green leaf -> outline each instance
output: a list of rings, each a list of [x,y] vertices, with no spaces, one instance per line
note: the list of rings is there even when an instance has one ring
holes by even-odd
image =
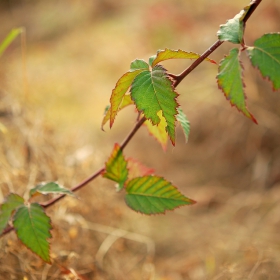
[[[220,29],[217,33],[218,39],[222,41],[228,41],[232,43],[238,44],[242,43],[243,39],[244,31],[244,24],[243,20],[250,8],[250,6],[246,6],[243,10],[232,19],[228,20],[225,24],[220,25]]]
[[[107,178],[114,181],[118,183],[118,190],[122,189],[124,186],[125,181],[127,180],[128,176],[127,162],[124,157],[121,149],[119,145],[120,144],[115,144],[113,151],[112,151],[111,155],[105,165],[105,172],[103,173],[103,177]]]
[[[24,204],[24,199],[20,196],[16,194],[12,194],[8,195],[5,201],[0,207],[0,236],[5,228],[6,228],[11,217],[13,212],[20,206]]]
[[[243,70],[241,62],[239,60],[239,51],[236,47],[230,51],[230,54],[223,59],[220,63],[217,78],[218,86],[224,93],[226,97],[230,102],[232,106],[234,106],[246,116],[252,120],[256,123],[257,122],[253,115],[248,111],[245,100],[246,98],[244,90],[244,86],[242,78],[242,74]]]
[[[124,96],[119,107],[118,112],[124,108],[130,105],[134,104],[134,102],[132,100],[130,95],[124,95]],[[110,106],[107,106],[105,109],[104,115],[101,126],[101,129],[104,130],[104,126],[110,119],[111,113]]]
[[[138,212],[145,214],[158,214],[165,213],[166,210],[172,210],[178,207],[195,203],[196,202],[186,197],[179,192],[177,188],[163,178],[155,176],[144,176],[133,179],[127,183],[125,200],[128,206],[132,209]]]
[[[199,53],[198,55],[197,53],[184,51],[179,49],[180,50],[176,50],[168,49],[167,48],[164,50],[158,50],[157,53],[156,57],[154,56],[150,57],[149,62],[152,67],[163,61],[170,59],[196,59],[200,57]],[[205,60],[215,64],[217,63],[215,61],[208,58],[205,59]]]
[[[259,69],[261,73],[264,78],[268,78],[273,84],[274,91],[280,88],[280,33],[275,33],[273,34],[266,34],[261,37],[254,42],[254,47],[247,47],[247,52],[253,66]]]
[[[13,224],[15,228],[18,237],[23,243],[26,246],[32,251],[40,257],[46,262],[50,263],[50,246],[48,240],[51,236],[50,230],[51,228],[50,219],[45,213],[43,207],[36,203],[34,203],[27,205],[23,205],[18,208],[14,216]]]
[[[1,56],[8,47],[21,32],[22,34],[23,28],[15,28],[17,29],[12,29],[10,32],[2,42],[1,41],[0,48],[0,58]]]
[[[168,135],[166,131],[166,126],[167,124],[165,118],[163,118],[162,113],[162,111],[160,111],[159,110],[158,115],[160,119],[160,123],[157,125],[153,125],[150,120],[146,120],[145,123],[144,123],[147,128],[149,132],[161,145],[164,151],[166,151],[167,143],[168,139]]]
[[[36,193],[47,194],[63,194],[68,195],[75,196],[73,192],[61,186],[57,183],[53,182],[50,182],[46,183],[45,182],[38,184],[38,185],[30,190],[29,195],[31,197],[35,195]]]
[[[165,119],[167,123],[166,130],[168,134],[173,145],[175,145],[175,117],[178,113],[176,109],[178,106],[176,99],[178,95],[175,90],[170,79],[169,79],[165,69],[161,65],[157,65],[150,71],[146,70],[137,75],[132,84],[131,89],[131,96],[138,110],[143,113],[146,118],[151,120],[154,126],[160,123],[160,119],[158,113],[161,109],[162,114]]]
[[[144,71],[144,69],[139,69],[137,70],[133,70],[124,74],[118,81],[114,89],[113,88],[112,94],[110,100],[111,105],[110,114],[110,126],[111,128],[113,124],[116,116],[119,110],[126,92],[127,92],[133,81],[138,74]]]
[[[186,141],[187,143],[188,141],[188,139],[190,131],[190,124],[187,118],[187,116],[186,116],[181,108],[178,108],[178,114],[176,116],[177,121],[180,123],[183,129]]]
[[[142,70],[147,70],[149,69],[149,65],[143,60],[141,59],[137,59],[133,61],[132,60],[130,67],[131,71],[135,70],[144,69]]]

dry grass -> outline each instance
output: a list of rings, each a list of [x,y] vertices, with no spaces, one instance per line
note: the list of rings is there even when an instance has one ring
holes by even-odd
[[[138,159],[177,185],[182,192],[199,203],[193,206],[181,208],[164,216],[148,217],[135,213],[126,207],[122,194],[115,193],[114,184],[100,177],[78,193],[79,199],[67,198],[46,211],[52,218],[52,265],[45,264],[18,242],[13,232],[0,239],[0,279],[150,279],[162,280],[231,279],[280,279],[279,219],[280,175],[280,133],[279,92],[273,92],[267,83],[245,62],[248,102],[249,108],[259,121],[258,127],[230,107],[215,85],[216,66],[205,64],[195,71],[179,86],[180,100],[192,124],[189,144],[185,145],[182,133],[178,130],[176,148],[170,146],[165,154],[159,146],[142,128],[124,152]],[[120,113],[112,131],[102,132],[100,126],[103,110],[108,103],[110,92],[119,76],[128,69],[130,61],[136,58],[146,59],[158,49],[168,47],[202,52],[214,42],[218,25],[239,11],[248,2],[239,0],[231,4],[220,1],[204,1],[190,2],[175,0],[155,1],[87,1],[81,2],[72,0],[55,2],[51,1],[25,2],[1,11],[2,25],[0,29],[1,39],[13,27],[24,25],[27,29],[27,70],[22,72],[19,42],[15,42],[1,59],[0,74],[1,88],[0,121],[7,127],[7,133],[1,133],[0,156],[0,201],[11,191],[24,195],[38,182],[56,180],[68,187],[72,187],[101,167],[109,154],[115,142],[121,142],[134,123],[135,115],[132,109]],[[247,37],[248,44],[265,32],[279,31],[280,4],[271,0],[262,3],[248,24]],[[175,72],[182,71],[187,62],[169,63],[165,66]],[[212,58],[219,60],[231,46],[225,44]],[[28,83],[22,81],[25,73]]]

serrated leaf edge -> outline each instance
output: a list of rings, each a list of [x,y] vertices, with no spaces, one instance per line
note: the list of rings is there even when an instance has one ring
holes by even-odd
[[[163,177],[155,175],[148,175],[146,176],[136,177],[126,182],[125,189],[125,191],[129,182],[136,179],[140,179],[146,177],[155,177],[159,179],[161,179],[170,184],[184,197],[188,200],[189,204],[180,205],[175,207],[172,209],[164,209],[164,211],[159,213],[148,213],[150,214],[142,213],[141,211],[133,209],[133,208],[129,206],[126,200],[126,196],[125,197],[125,202],[128,207],[135,212],[138,213],[145,215],[151,216],[154,215],[163,215],[168,211],[174,211],[174,210],[185,206],[189,206],[197,203],[198,202],[194,200],[187,197],[179,191],[179,189],[170,182]],[[128,196],[130,193],[126,193]],[[159,197],[157,198],[161,198],[163,197]],[[165,198],[168,199],[170,198]],[[154,195],[153,197],[155,197]]]
[[[230,54],[230,53],[223,58],[220,62],[219,64],[218,73],[216,77],[217,81],[218,87],[224,94],[225,98],[229,101],[232,107],[234,107],[245,116],[251,119],[254,123],[258,124],[257,120],[255,118],[250,112],[247,107],[246,101],[247,97],[245,92],[245,88],[246,86],[244,82],[244,76],[243,71],[244,73],[244,67],[240,59],[240,54],[241,50],[239,49],[238,57],[238,61],[241,68],[241,73],[240,71],[241,76],[242,86],[244,95],[244,99],[245,107],[246,108],[249,115],[248,117],[241,109],[240,109],[227,97],[225,92],[220,84],[219,80],[218,79],[220,72],[220,68],[221,64]],[[231,52],[233,49],[230,50],[230,51]]]
[[[253,68],[255,68],[259,73],[263,79],[268,81],[273,86],[271,86],[273,91],[275,92],[279,90],[280,88],[275,88],[274,85],[273,81],[271,80],[269,76],[263,76],[259,67],[257,66],[259,65],[253,65],[253,63],[251,59],[251,56],[248,50],[256,48],[258,49],[258,47],[254,46],[247,46],[245,49],[248,57]],[[255,42],[263,37],[267,35],[272,35],[276,34],[280,36],[280,32],[277,32],[273,33],[266,33],[262,35],[262,36],[255,40]]]
[[[49,248],[48,257],[49,255],[49,261],[45,260],[39,255],[30,248],[19,238],[17,233],[17,229],[15,228],[16,233],[19,240],[29,251],[37,256],[45,262],[49,264],[51,264],[51,259],[50,255],[51,251],[51,244],[48,240],[52,238],[53,237],[51,233],[51,231],[53,228],[52,224],[51,219],[45,212],[44,207],[42,206],[38,203],[29,203],[32,204],[36,204],[42,207],[46,216],[49,218],[49,223],[50,227],[49,230],[50,238],[49,236],[46,240],[48,244]],[[17,209],[18,210],[20,207]],[[15,218],[15,215],[14,216]]]

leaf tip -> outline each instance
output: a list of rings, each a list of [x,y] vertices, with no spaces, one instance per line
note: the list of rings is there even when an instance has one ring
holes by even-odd
[[[250,113],[249,112],[251,120],[256,124],[258,125],[258,123],[255,117]]]

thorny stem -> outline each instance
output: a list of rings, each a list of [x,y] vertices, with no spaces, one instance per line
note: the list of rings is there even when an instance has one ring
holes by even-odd
[[[168,74],[174,81],[173,85],[175,89],[183,79],[191,72],[223,43],[223,41],[218,40],[208,49],[196,60],[185,70],[177,76],[173,74]],[[142,125],[145,122],[146,118],[142,117],[136,124],[132,130],[125,139],[121,145],[121,150],[123,150],[127,145]],[[103,167],[82,182],[77,185],[70,190],[74,192],[80,189],[85,186],[99,176],[105,171],[105,167]],[[252,0],[250,3],[251,6],[244,19],[244,24],[248,20],[258,6],[262,0]],[[66,196],[65,195],[61,195],[44,203],[39,204],[43,207],[47,208],[59,201]],[[1,233],[0,238],[14,229],[15,228],[11,226],[9,226]]]

